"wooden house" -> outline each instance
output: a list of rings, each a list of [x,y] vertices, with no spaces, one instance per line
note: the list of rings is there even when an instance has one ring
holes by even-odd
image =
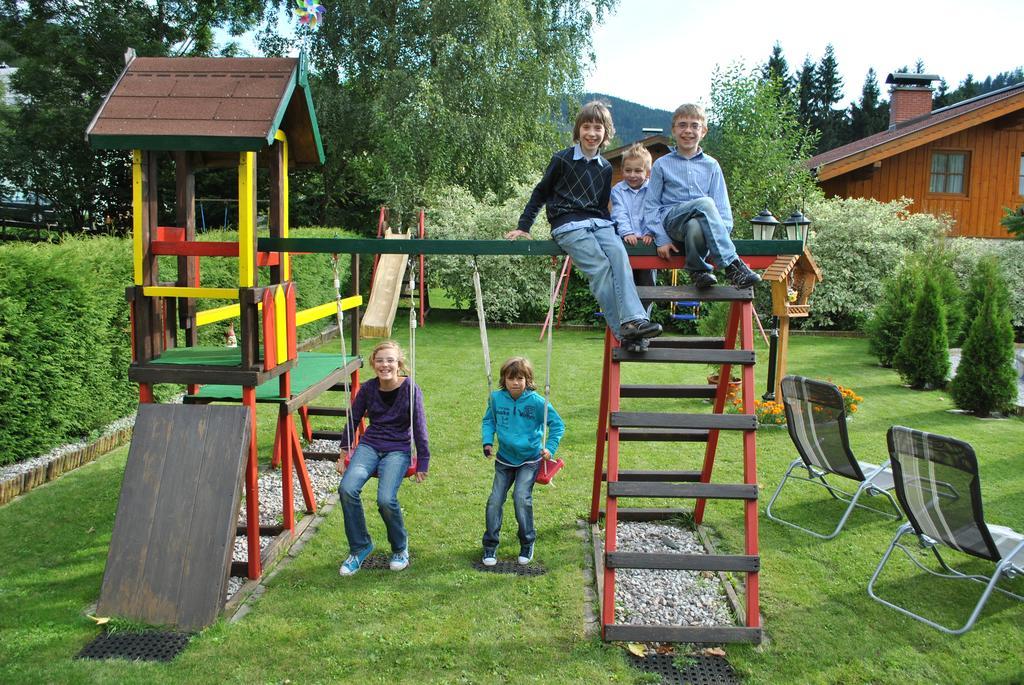
[[[892,200],[905,196],[913,199],[912,211],[951,215],[956,221],[954,234],[967,237],[1006,238],[1010,236],[1000,223],[1005,208],[1015,208],[1024,203],[1024,82],[933,111],[931,83],[939,78],[935,75],[891,73],[885,81],[891,85],[889,129],[812,157],[808,162],[827,196]]]

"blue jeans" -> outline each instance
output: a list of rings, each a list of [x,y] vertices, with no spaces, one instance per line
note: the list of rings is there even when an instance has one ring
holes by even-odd
[[[552,238],[570,257],[589,280],[589,288],[602,310],[605,320],[615,336],[620,338],[620,324],[646,318],[646,312],[637,294],[628,257],[621,239],[616,233],[612,224],[601,220],[592,220],[589,224],[559,227],[552,232]]]
[[[687,271],[710,271],[714,268],[708,263],[708,257],[722,269],[737,259],[737,252],[712,198],[703,197],[676,205],[665,215],[663,223],[666,233],[684,252]]]
[[[367,528],[360,495],[364,486],[371,476],[378,473],[377,499],[378,509],[385,524],[392,552],[398,552],[407,548],[408,541],[402,513],[397,497],[397,492],[410,465],[411,457],[408,451],[381,452],[364,443],[360,443],[355,449],[339,486],[339,493],[350,554],[358,554],[373,544]]]
[[[509,488],[514,484],[513,501],[515,514],[518,525],[518,535],[521,545],[532,544],[536,538],[536,530],[533,519],[533,509],[532,492],[540,466],[540,461],[524,464],[518,467],[511,467],[495,460],[495,473],[492,486],[492,490],[487,502],[485,519],[486,529],[482,542],[485,549],[497,549],[503,514],[503,508]]]

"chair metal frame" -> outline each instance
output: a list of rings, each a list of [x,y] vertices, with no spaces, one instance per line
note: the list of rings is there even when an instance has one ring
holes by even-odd
[[[800,457],[791,462],[782,480],[769,501],[765,512],[767,517],[775,522],[795,528],[820,539],[828,540],[836,537],[841,531],[855,508],[866,509],[898,520],[902,515],[896,501],[888,491],[894,487],[893,475],[888,461],[878,465],[858,461],[853,455],[849,445],[845,419],[845,409],[841,393],[834,384],[791,375],[783,378],[781,385],[787,420],[787,428]],[[816,462],[814,450],[797,434],[795,409],[785,400],[788,388],[790,397],[797,397],[806,387],[814,387],[821,392],[833,394],[836,404],[838,428],[844,452],[853,473],[861,476],[860,480],[843,473],[831,470]],[[820,533],[779,517],[772,512],[772,507],[790,478],[823,486],[834,499],[849,503],[833,531],[828,534]],[[889,501],[896,514],[859,503],[860,497],[866,493],[871,496],[884,495]],[[860,482],[854,493],[850,493],[828,482],[827,475],[834,475]],[[807,476],[798,475],[801,468],[807,471]]]
[[[867,592],[872,599],[901,613],[947,634],[962,635],[973,627],[994,590],[1019,601],[1024,601],[1024,597],[998,586],[998,581],[1004,577],[1008,579],[1024,574],[1024,536],[1006,527],[987,525],[982,512],[980,488],[977,476],[973,480],[970,494],[975,525],[988,552],[981,553],[960,547],[953,541],[937,540],[925,533],[907,503],[903,471],[895,444],[895,436],[901,434],[961,448],[966,459],[970,459],[977,475],[977,462],[975,453],[969,444],[950,437],[918,431],[900,426],[892,426],[887,434],[890,455],[897,476],[896,493],[907,515],[908,522],[899,527],[868,583]],[[958,580],[969,580],[985,585],[984,590],[963,626],[954,628],[943,625],[877,595],[874,586],[884,567],[897,547],[918,567],[934,577]],[[995,569],[991,576],[964,573],[954,568],[943,558],[938,549],[940,545],[958,549],[973,556],[995,562]],[[922,548],[931,551],[944,572],[937,571],[924,565],[909,548],[900,541],[907,534],[915,534]],[[1021,539],[1006,553],[1001,552],[992,535],[992,530],[1006,537]],[[955,491],[951,495],[932,487],[936,499],[960,497]],[[939,482],[935,483],[951,488],[950,484]],[[921,478],[913,478],[918,484]]]

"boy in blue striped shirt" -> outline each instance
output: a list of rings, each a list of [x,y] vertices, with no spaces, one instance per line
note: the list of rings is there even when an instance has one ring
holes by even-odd
[[[654,164],[644,206],[644,218],[648,229],[652,231],[659,256],[666,259],[682,249],[692,282],[699,288],[708,288],[717,283],[710,260],[723,269],[729,282],[737,288],[747,288],[761,281],[761,277],[752,271],[738,256],[730,236],[733,228],[733,220],[725,180],[718,162],[700,149],[700,142],[707,133],[706,114],[699,105],[683,104],[673,112],[672,131],[677,147],[670,153],[658,159]]]

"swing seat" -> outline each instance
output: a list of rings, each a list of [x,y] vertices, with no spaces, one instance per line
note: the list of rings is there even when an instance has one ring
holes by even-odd
[[[559,458],[554,460],[542,459],[535,482],[539,484],[546,485],[550,483],[554,477],[565,465],[563,459]]]
[[[412,476],[416,473],[417,465],[417,459],[416,455],[412,455],[410,465],[406,472],[404,477],[408,478]],[[344,460],[345,467],[347,469],[350,463],[352,450],[349,450]],[[378,477],[376,469],[371,475],[371,477]]]

